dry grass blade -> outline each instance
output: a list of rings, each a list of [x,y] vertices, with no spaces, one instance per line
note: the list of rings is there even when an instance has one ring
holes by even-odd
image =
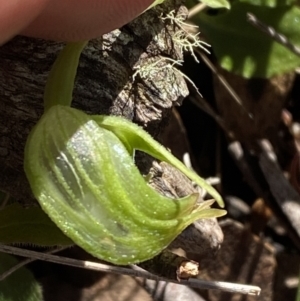
[[[133,269],[125,267],[112,266],[110,265],[95,262],[78,260],[59,256],[32,251],[4,245],[0,244],[0,251],[9,254],[28,257],[32,259],[42,260],[55,263],[81,268],[104,272],[120,274],[160,281],[166,281],[179,284],[202,289],[215,289],[230,292],[240,293],[242,294],[259,295],[261,290],[259,287],[255,286],[231,283],[226,282],[212,281],[207,281],[196,279],[183,280],[179,281],[173,280],[168,279],[154,275],[136,266],[133,266]]]
[[[295,54],[299,56],[300,56],[300,47],[295,46],[294,44],[289,41],[287,37],[282,34],[278,33],[273,27],[269,26],[261,21],[254,15],[250,13],[247,13],[247,21],[253,26],[267,35],[272,38],[279,43],[284,46]]]
[[[240,98],[234,90],[227,81],[224,76],[219,73],[217,69],[209,59],[206,55],[198,50],[195,51],[201,56],[201,57],[204,62],[210,69],[214,75],[216,75],[217,78],[220,82],[226,89],[228,92],[232,97],[240,106],[244,108],[242,100]]]

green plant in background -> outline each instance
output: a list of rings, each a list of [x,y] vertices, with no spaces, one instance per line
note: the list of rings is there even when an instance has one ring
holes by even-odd
[[[167,247],[177,235],[196,219],[223,216],[226,212],[222,210],[209,208],[213,201],[197,203],[198,194],[194,194],[181,199],[173,199],[162,196],[148,185],[133,162],[134,149],[141,150],[160,160],[167,162],[177,168],[216,199],[221,207],[223,202],[217,191],[185,166],[141,128],[121,117],[88,115],[70,107],[74,79],[79,56],[86,43],[75,43],[68,45],[60,54],[50,74],[45,93],[45,113],[31,133],[27,141],[24,161],[26,174],[33,192],[43,209],[62,231],[78,245],[95,256],[116,264],[128,264],[150,259]]]
[[[14,203],[3,208],[0,212],[0,243],[5,244],[12,244],[12,243],[36,245],[47,247],[55,246],[57,245],[64,246],[73,245],[72,241],[67,237],[57,228],[46,214],[38,207],[31,207],[26,209],[17,203]]]
[[[295,69],[300,63],[300,58],[289,50],[253,27],[247,21],[246,13],[251,13],[266,24],[273,27],[277,31],[287,37],[289,41],[296,45],[300,45],[300,32],[299,28],[300,20],[300,10],[295,4],[294,0],[236,0],[231,3],[231,10],[208,10],[197,14],[192,20],[199,26],[200,31],[205,34],[221,66],[225,69],[246,77],[269,77],[287,72]]]
[[[23,301],[42,301],[43,297],[42,290],[40,286],[34,278],[30,271],[23,267],[21,268],[5,280],[0,281],[0,301],[16,301],[14,300]],[[0,274],[1,274],[17,264],[19,262],[14,257],[6,254],[0,253]]]

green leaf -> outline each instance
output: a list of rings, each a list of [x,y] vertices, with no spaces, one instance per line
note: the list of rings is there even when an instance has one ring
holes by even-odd
[[[201,2],[205,4],[209,7],[214,8],[225,8],[230,9],[231,5],[230,4],[227,0],[201,0]]]
[[[73,244],[71,240],[63,234],[60,230],[39,207],[31,207],[26,209],[17,204],[13,204],[8,206],[7,206],[2,210],[0,210],[0,243],[7,244],[16,243],[44,246],[71,245]]]
[[[43,301],[43,296],[41,287],[35,279],[30,271],[23,267],[18,270],[2,281],[0,281],[0,301]],[[12,267],[19,262],[12,256],[6,254],[0,253],[0,274],[1,274]]]
[[[177,158],[170,159],[171,154],[166,155],[166,150],[161,147],[157,148],[157,143],[145,132],[141,135],[142,129],[134,127],[119,130],[121,134],[117,136],[114,132],[101,125],[97,116],[90,116],[78,110],[62,106],[54,106],[46,112],[33,130],[28,139],[25,152],[25,171],[33,192],[44,210],[63,232],[86,251],[97,257],[116,264],[128,264],[142,261],[152,258],[169,245],[174,238],[178,235],[190,224],[198,218],[215,217],[225,215],[225,210],[209,209],[213,201],[208,201],[200,205],[196,203],[198,195],[194,194],[181,199],[173,199],[162,196],[148,185],[133,162],[130,151],[136,147],[140,149],[153,150],[156,157],[166,158],[173,164]],[[118,127],[125,124],[119,121],[120,117],[111,118],[108,126],[116,132]],[[131,131],[139,131],[137,135]],[[122,142],[118,137],[122,137]]]
[[[161,4],[166,0],[155,0],[147,9],[147,10],[152,8],[157,5]]]
[[[300,32],[299,28],[300,18],[300,9],[297,7],[284,7],[272,8],[255,6],[244,3],[238,3],[236,2],[232,4],[232,9],[214,16],[210,16],[205,13],[201,13],[196,16],[194,21],[199,25],[200,31],[204,32],[215,53],[220,64],[224,68],[247,78],[254,77],[269,77],[294,70],[300,64],[300,58],[284,47],[251,26],[246,20],[246,13],[250,12],[257,16],[257,18],[276,29],[280,33],[285,35],[290,41],[296,45],[300,45]]]
[[[226,0],[202,0],[204,1],[196,0],[189,0],[185,2],[185,4],[188,8],[192,8],[197,4],[200,2],[201,2],[208,6],[208,7],[215,8],[225,8],[230,9],[230,2],[229,2]]]
[[[297,0],[238,0],[238,2],[251,4],[251,5],[271,7],[272,8],[285,6],[289,6],[297,2],[295,1]]]

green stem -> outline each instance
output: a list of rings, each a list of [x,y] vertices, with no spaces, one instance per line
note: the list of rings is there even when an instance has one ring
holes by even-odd
[[[79,59],[82,51],[87,44],[87,41],[80,42],[68,43],[59,54],[50,71],[47,81],[44,94],[44,108],[45,112],[50,108],[55,105],[59,105],[70,106],[72,101],[72,96],[74,85],[74,81],[76,76]]]

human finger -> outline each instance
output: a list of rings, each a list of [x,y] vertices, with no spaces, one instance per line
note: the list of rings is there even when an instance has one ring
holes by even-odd
[[[112,30],[122,26],[130,21],[141,13],[155,1],[153,0],[62,0],[51,0],[42,12],[26,29],[22,31],[22,34],[33,37],[64,41],[77,41],[86,40],[100,36]]]
[[[49,0],[0,0],[0,45],[2,44],[19,32],[37,17],[37,16],[43,9],[48,1]]]

